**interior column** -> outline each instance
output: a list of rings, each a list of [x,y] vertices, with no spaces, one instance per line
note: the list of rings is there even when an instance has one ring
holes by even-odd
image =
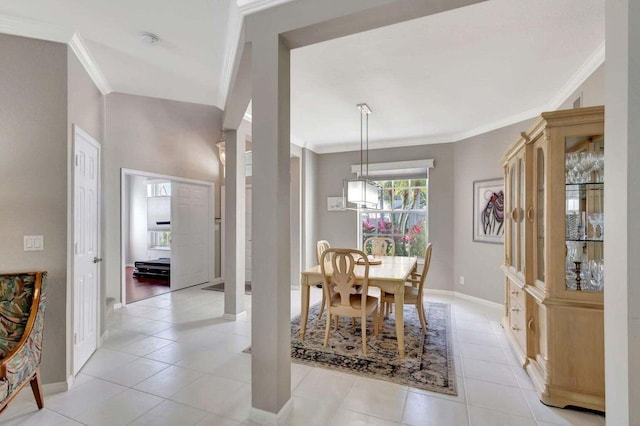
[[[225,138],[225,220],[225,295],[224,318],[234,320],[241,316],[246,315],[245,304],[245,140],[239,141],[237,131],[233,130],[228,130],[224,132]]]
[[[607,0],[606,5],[606,40],[605,157],[605,241],[604,245],[605,263],[605,355],[607,424],[624,425],[636,424],[640,416],[640,321],[640,262],[636,259],[640,249],[640,169],[639,165],[640,153],[640,73],[640,2],[632,0]]]
[[[273,423],[285,416],[291,407],[290,322],[290,116],[290,52],[276,33],[253,40],[252,53],[252,138],[253,142],[252,241],[253,254],[252,261],[252,419],[266,423]]]

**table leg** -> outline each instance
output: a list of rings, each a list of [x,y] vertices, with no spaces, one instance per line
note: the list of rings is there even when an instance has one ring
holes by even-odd
[[[395,310],[396,332],[398,345],[399,355],[402,360],[405,356],[404,328],[403,310],[404,300],[404,284],[401,289],[397,289],[394,293]]]
[[[308,280],[307,276],[303,276],[301,280],[301,320],[300,339],[304,340],[305,335],[308,316],[310,299],[310,292]]]

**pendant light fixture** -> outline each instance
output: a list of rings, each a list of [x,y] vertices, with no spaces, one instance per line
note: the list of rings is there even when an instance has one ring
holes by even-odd
[[[357,107],[360,112],[360,173],[356,178],[344,180],[343,197],[346,193],[347,208],[354,210],[362,209],[370,209],[377,208],[379,201],[379,187],[374,183],[369,181],[368,174],[368,127],[369,115],[373,112],[366,103],[357,104]]]

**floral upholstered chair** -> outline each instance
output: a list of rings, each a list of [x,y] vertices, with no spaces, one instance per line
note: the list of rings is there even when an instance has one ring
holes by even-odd
[[[46,272],[36,272],[34,273],[22,273],[0,274],[0,411],[4,409],[26,384],[30,383],[38,407],[43,409],[43,400],[39,369],[41,357],[45,302],[45,284]]]

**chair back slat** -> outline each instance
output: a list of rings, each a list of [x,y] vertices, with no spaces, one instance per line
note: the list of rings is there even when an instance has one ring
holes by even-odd
[[[316,249],[317,261],[319,265],[321,262],[321,257],[324,252],[325,251],[330,248],[330,243],[326,240],[320,240],[317,242]]]
[[[363,248],[365,252],[369,252],[375,256],[395,256],[395,240],[390,237],[369,237],[364,241]]]
[[[362,303],[365,303],[367,294],[369,263],[364,252],[353,249],[328,249],[323,252],[320,261],[321,269],[324,281],[323,290],[327,299],[331,304],[339,294],[339,302],[341,306],[351,306],[351,295],[359,293],[357,287],[362,286]],[[364,270],[362,283],[356,283],[355,266],[358,258],[363,258],[364,262],[363,266]],[[330,264],[330,270],[327,268]],[[330,257],[330,261],[326,260]]]
[[[418,293],[421,301],[423,290],[427,275],[429,270],[432,252],[432,243],[428,243],[425,253],[423,269],[420,278]]]

